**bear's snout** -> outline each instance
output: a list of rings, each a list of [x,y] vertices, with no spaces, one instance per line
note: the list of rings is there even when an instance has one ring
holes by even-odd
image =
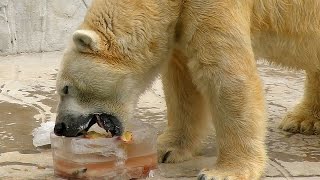
[[[92,125],[93,126],[96,123],[102,128],[109,132],[114,136],[121,136],[123,132],[123,126],[121,122],[116,116],[108,114],[109,113],[92,113],[94,114],[86,115],[82,115],[78,116],[69,114],[64,115],[60,114],[58,114],[56,121],[56,123],[54,129],[54,133],[58,136],[74,137],[79,136],[88,131]]]
[[[57,117],[56,122],[54,129],[54,133],[58,136],[75,137],[81,135],[82,135],[82,133],[88,130],[92,125],[96,123],[95,118],[94,120],[95,116],[93,114],[87,115],[79,115],[67,114],[63,114],[59,113]]]

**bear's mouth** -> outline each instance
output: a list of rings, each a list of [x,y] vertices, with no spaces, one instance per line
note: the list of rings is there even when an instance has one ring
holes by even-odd
[[[99,127],[103,128],[106,132],[108,132],[113,136],[121,136],[123,132],[123,128],[122,124],[115,116],[105,113],[95,113],[91,116],[92,118],[87,123],[81,126],[80,125],[79,132],[77,135],[78,136],[82,135],[88,131],[93,125],[97,123]]]

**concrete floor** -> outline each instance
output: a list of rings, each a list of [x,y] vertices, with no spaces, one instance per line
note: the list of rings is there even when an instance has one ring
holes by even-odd
[[[31,131],[39,126],[41,122],[51,121],[55,119],[55,112],[58,98],[55,94],[55,79],[62,53],[58,52],[49,53],[0,57],[0,151],[0,180],[33,179],[53,179],[52,159],[50,149],[33,147]],[[288,179],[301,179],[320,180],[320,136],[306,136],[298,134],[292,134],[281,131],[277,127],[285,113],[294,106],[302,95],[304,75],[302,72],[292,72],[259,63],[259,71],[264,81],[269,114],[267,143],[269,156],[268,167],[264,179],[273,179],[277,180]],[[161,164],[155,179],[194,179],[199,170],[213,165],[216,158],[215,139],[214,135],[210,135],[204,143],[206,148],[203,149],[202,156],[197,157],[190,161],[179,164]],[[152,124],[158,128],[160,134],[166,123],[166,109],[160,81],[156,81],[153,87],[141,97],[136,117]]]

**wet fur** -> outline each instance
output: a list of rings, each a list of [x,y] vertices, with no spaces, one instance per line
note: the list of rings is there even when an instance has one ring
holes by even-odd
[[[199,179],[258,179],[263,174],[266,158],[265,141],[266,123],[266,110],[262,84],[256,68],[256,59],[263,58],[273,63],[289,68],[306,70],[307,76],[304,98],[294,109],[286,115],[280,126],[283,130],[307,134],[320,134],[320,62],[319,57],[320,49],[320,2],[316,0],[245,0],[239,1],[226,0],[95,0],[79,29],[95,33],[97,36],[80,32],[66,52],[57,85],[59,91],[66,84],[74,85],[82,94],[75,99],[87,97],[87,101],[76,100],[77,104],[88,112],[97,107],[121,117],[123,122],[130,119],[139,96],[151,83],[161,70],[168,111],[168,127],[159,138],[159,160],[172,163],[191,159],[197,150],[210,122],[214,124],[217,136],[218,159],[216,166],[199,173]],[[82,43],[83,38],[92,37],[93,43]],[[60,108],[59,112],[65,113],[64,109]],[[64,104],[63,99],[60,104]]]

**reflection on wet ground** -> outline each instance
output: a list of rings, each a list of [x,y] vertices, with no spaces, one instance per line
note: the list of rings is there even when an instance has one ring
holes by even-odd
[[[6,177],[6,179],[25,179],[25,173],[32,170],[33,173],[29,173],[28,177],[36,179],[40,177],[52,178],[52,164],[50,152],[46,152],[40,151],[33,147],[32,142],[32,130],[42,122],[54,120],[58,97],[55,94],[55,79],[62,53],[60,52],[27,55],[0,57],[0,162],[0,179]],[[266,178],[279,177],[284,177],[290,180],[290,177],[311,179],[311,177],[320,179],[320,137],[286,133],[277,128],[282,118],[299,100],[303,93],[303,89],[304,73],[288,71],[284,69],[273,67],[259,61],[258,68],[264,83],[269,116],[267,141],[269,157],[270,158],[268,168],[266,174]],[[163,131],[166,125],[166,108],[160,80],[157,80],[151,88],[141,98],[138,105],[135,117],[151,124],[159,129],[159,133]],[[187,162],[177,165],[160,165],[161,172],[157,174],[161,179],[170,178],[176,179],[179,177],[183,178],[194,177],[201,168],[210,166],[214,163],[216,153],[214,132],[204,142],[204,148],[201,156]],[[38,160],[39,156],[44,160]],[[23,168],[27,170],[24,173]],[[45,167],[44,169],[37,166]]]
[[[57,101],[55,94],[55,79],[57,72],[58,62],[60,57],[55,53],[50,53],[46,54],[36,54],[25,56],[19,56],[1,57],[0,60],[0,112],[1,116],[0,123],[0,153],[8,151],[18,151],[22,153],[28,153],[37,152],[32,143],[32,137],[31,133],[33,129],[39,126],[41,122],[43,122],[54,119],[55,114],[54,114]]]
[[[29,118],[37,114],[37,110],[31,109],[27,106],[22,106],[14,104],[8,103],[0,103],[0,109],[1,117],[0,124],[1,122],[0,131],[0,153],[8,151],[19,151],[22,153],[30,152],[35,153],[31,138],[30,131],[31,130],[39,126],[39,123],[34,120]]]

